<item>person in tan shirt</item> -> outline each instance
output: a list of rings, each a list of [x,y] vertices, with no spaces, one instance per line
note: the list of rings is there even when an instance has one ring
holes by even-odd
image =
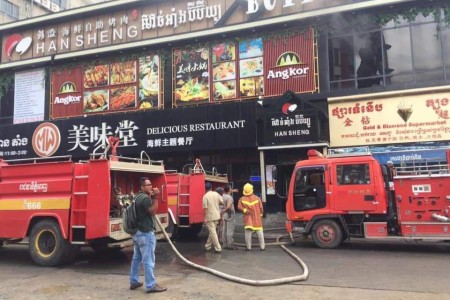
[[[219,205],[224,203],[221,197],[216,191],[212,191],[212,186],[209,182],[205,184],[206,192],[203,198],[202,203],[204,211],[205,219],[204,223],[208,229],[209,235],[205,247],[206,251],[212,250],[211,249],[214,245],[215,252],[218,253],[222,251],[221,246],[218,239],[217,230],[217,226],[221,217],[220,213],[220,209]]]

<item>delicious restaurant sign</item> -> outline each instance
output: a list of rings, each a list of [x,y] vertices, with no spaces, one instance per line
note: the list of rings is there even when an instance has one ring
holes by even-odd
[[[189,1],[175,0],[173,1],[158,1],[158,4],[131,7],[125,10],[117,11],[108,11],[100,15],[45,25],[39,24],[33,24],[27,29],[14,31],[2,36],[2,48],[1,63],[11,62],[52,55],[56,55],[65,53],[98,48],[170,36],[215,28],[219,26],[237,25],[251,21],[258,21],[330,7],[336,7],[349,4],[348,10],[352,9],[356,2],[374,2],[367,0],[337,0],[333,1],[313,0],[266,0],[262,1],[252,0],[247,1],[247,5],[241,5],[242,0],[205,0]],[[280,18],[280,22],[286,22]]]
[[[243,148],[256,147],[256,106],[252,101],[241,103],[226,103],[219,105],[205,105],[193,108],[183,108],[167,110],[150,110],[118,114],[104,115],[100,118],[92,116],[47,122],[39,122],[16,125],[8,125],[0,126],[0,157],[7,159],[30,158],[28,157],[70,155],[81,158],[88,157],[91,152],[102,153],[108,145],[108,138],[113,135],[119,139],[118,151],[119,155],[137,157],[141,151],[146,151],[150,156],[154,153],[162,153],[209,150],[223,150],[235,148]]]
[[[361,98],[357,101],[346,101],[342,98],[329,99],[330,146],[335,147],[365,145],[390,144],[450,140],[450,92],[436,92],[436,93],[396,96],[382,99],[366,98]]]

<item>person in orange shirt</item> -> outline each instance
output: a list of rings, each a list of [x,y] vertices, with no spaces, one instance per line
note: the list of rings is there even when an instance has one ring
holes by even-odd
[[[243,212],[243,216],[245,233],[246,250],[249,251],[251,250],[252,242],[252,233],[256,231],[258,238],[261,252],[265,250],[265,245],[264,238],[262,221],[263,211],[263,205],[261,199],[257,196],[253,194],[253,186],[248,183],[244,185],[243,192],[243,197],[240,198],[238,204],[238,209]]]

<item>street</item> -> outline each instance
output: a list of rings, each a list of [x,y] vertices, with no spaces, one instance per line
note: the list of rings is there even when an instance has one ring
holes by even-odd
[[[0,248],[0,299],[145,299],[149,297],[158,299],[267,299],[450,299],[450,287],[447,280],[450,267],[450,244],[426,242],[412,244],[404,241],[392,242],[378,242],[353,240],[345,243],[337,250],[326,250],[317,248],[311,240],[298,239],[295,245],[288,248],[302,258],[309,268],[309,278],[304,282],[268,287],[253,287],[231,282],[191,268],[178,260],[167,242],[159,242],[157,246],[156,276],[159,283],[169,288],[166,293],[148,295],[141,289],[134,291],[128,290],[128,273],[132,251],[132,247],[111,255],[97,255],[89,248],[83,249],[73,264],[57,268],[44,268],[36,266],[29,257],[26,245],[8,245]],[[196,263],[237,276],[250,279],[270,279],[300,275],[303,271],[279,246],[271,246],[263,253],[256,247],[250,252],[239,250],[234,251],[224,250],[220,255],[213,252],[204,253],[203,247],[207,234],[203,231],[196,241],[176,241],[176,246],[185,257]],[[243,241],[242,229],[237,228],[236,241]],[[267,232],[266,237],[270,239],[275,233]]]

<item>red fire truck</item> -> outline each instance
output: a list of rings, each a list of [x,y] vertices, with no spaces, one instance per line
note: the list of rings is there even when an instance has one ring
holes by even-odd
[[[139,190],[139,178],[146,175],[156,187],[161,187],[161,194],[157,216],[165,228],[168,224],[168,211],[165,169],[162,161],[152,161],[148,159],[129,159],[112,155],[106,160],[105,156],[90,159],[86,161],[75,162],[69,157],[59,157],[5,161],[0,159],[0,245],[29,239],[29,251],[32,258],[39,266],[54,266],[71,260],[81,245],[91,246],[96,250],[102,250],[112,247],[121,248],[131,244],[130,236],[123,231],[121,214],[123,206],[128,204],[133,198],[133,194]]]
[[[179,173],[175,171],[166,171],[169,217],[170,217],[168,230],[174,237],[178,235],[191,236],[195,236],[201,231],[204,219],[204,214],[202,206],[202,199],[205,192],[205,183],[210,182],[213,187],[213,191],[217,187],[228,184],[228,178],[226,174],[219,174],[215,168],[210,171],[205,171],[199,159],[196,159],[195,165],[186,165],[183,169],[184,173]]]
[[[343,156],[324,157],[316,150],[309,150],[307,160],[297,162],[291,178],[286,208],[288,220],[286,224],[288,232],[296,232],[306,235],[310,235],[317,246],[323,248],[336,248],[347,238],[435,240],[450,240],[450,184],[450,176],[447,162],[437,162],[432,163],[422,162],[416,165],[395,170],[379,164],[371,155]],[[448,151],[447,161],[450,156]]]

